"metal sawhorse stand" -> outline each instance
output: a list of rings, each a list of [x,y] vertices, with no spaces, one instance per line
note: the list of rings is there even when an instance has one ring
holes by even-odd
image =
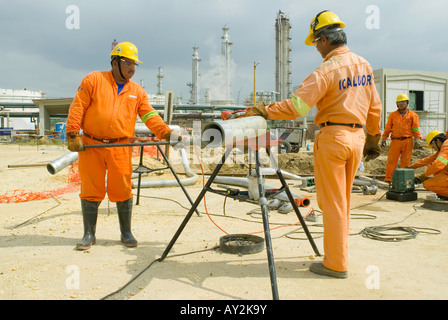
[[[133,147],[135,146],[140,147],[140,158],[139,165],[133,172],[139,174],[138,181],[136,205],[139,205],[140,190],[141,182],[141,176],[142,174],[165,169],[169,168],[172,173],[186,196],[191,205],[193,205],[193,202],[185,188],[182,184],[177,174],[174,170],[168,159],[165,154],[162,150],[160,146],[164,145],[168,146],[172,144],[168,141],[152,141],[150,142],[128,143],[105,144],[85,145],[84,144],[84,148],[94,148],[117,147],[121,147],[126,146]],[[161,154],[165,161],[168,167],[157,169],[150,169],[143,165],[143,152],[144,146],[156,146],[158,150]],[[199,211],[196,209],[195,211],[199,217],[200,215]]]
[[[258,203],[261,207],[263,222],[270,276],[273,299],[278,300],[279,298],[277,284],[271,239],[269,225],[267,205],[267,200],[260,171],[259,146],[254,141],[246,140],[245,143],[249,150],[255,151],[255,162],[258,187],[260,196]],[[210,187],[226,160],[228,156],[235,146],[227,146],[224,154],[210,177],[189,211],[172,239],[163,253],[159,261],[163,261],[168,254],[196,209],[208,191],[219,194],[225,195],[232,197],[222,191],[214,190]],[[309,231],[290,190],[280,170],[281,169],[277,169],[276,173],[283,187],[274,193],[272,196],[281,192],[285,191],[313,249],[316,255],[321,256]],[[266,149],[270,149],[271,145],[270,139],[262,139],[267,142]],[[241,201],[241,195],[237,198]],[[278,168],[278,166],[275,162],[275,167]],[[271,156],[271,161],[275,160]]]

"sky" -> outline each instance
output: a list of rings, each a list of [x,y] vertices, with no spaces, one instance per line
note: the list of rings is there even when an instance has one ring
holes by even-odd
[[[170,90],[185,103],[190,99],[190,89],[186,84],[192,81],[192,55],[194,46],[199,47],[201,78],[201,100],[205,97],[205,88],[216,86],[216,69],[221,51],[222,28],[227,25],[232,47],[232,92],[234,100],[241,103],[253,90],[254,62],[259,62],[256,69],[257,90],[275,91],[275,20],[280,10],[289,17],[291,26],[291,88],[299,85],[323,60],[315,48],[304,44],[311,19],[321,10],[332,10],[344,21],[350,50],[366,58],[375,70],[384,68],[444,72],[448,72],[448,18],[448,0],[416,0],[412,1],[390,0],[341,0],[337,1],[323,0],[306,1],[296,0],[113,0],[18,0],[10,1],[0,0],[0,41],[2,49],[0,61],[0,88],[13,89],[42,90],[48,98],[73,97],[83,77],[94,70],[110,70],[111,43],[115,39],[119,42],[130,41],[138,47],[141,63],[132,80],[143,84],[147,93],[157,93],[157,76],[159,67],[164,68],[163,91]]]

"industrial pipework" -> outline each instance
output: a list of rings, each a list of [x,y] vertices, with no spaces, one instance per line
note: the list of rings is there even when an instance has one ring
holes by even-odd
[[[267,122],[262,116],[253,116],[252,117],[240,118],[228,120],[215,120],[205,124],[202,130],[202,145],[205,147],[211,147],[211,148],[231,145],[241,143],[246,139],[254,139],[266,133],[267,129]]]

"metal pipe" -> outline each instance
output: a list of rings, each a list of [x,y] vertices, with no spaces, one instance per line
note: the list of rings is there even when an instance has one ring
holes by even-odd
[[[184,148],[179,149],[181,157],[183,167],[186,174],[188,178],[180,179],[183,186],[188,186],[193,185],[198,181],[198,176],[190,169],[189,164],[188,158]],[[178,180],[173,179],[171,180],[161,180],[145,181],[141,181],[140,186],[142,188],[153,188],[170,187],[174,187],[179,186]],[[133,188],[136,188],[137,186],[133,184]]]
[[[47,164],[47,169],[49,173],[53,175],[70,165],[74,162],[78,160],[78,152],[69,152]]]
[[[237,186],[247,188],[249,188],[249,183],[248,178],[234,177],[216,176],[213,183],[220,183],[228,185]],[[299,206],[306,207],[310,205],[310,201],[309,198],[294,194],[292,194],[294,198],[298,200],[296,202]],[[272,197],[280,200],[289,202],[289,199],[286,193],[284,191]],[[268,185],[264,184],[265,189],[276,189],[278,188]]]
[[[148,135],[153,134],[152,131],[143,124],[136,124],[134,130],[135,130],[135,134],[141,134]],[[169,125],[169,126],[171,130],[175,130],[178,132],[180,132],[180,126],[176,125]]]
[[[78,152],[68,152],[59,158],[47,164],[47,169],[49,173],[53,175],[65,168],[67,166],[78,160]],[[138,125],[136,124],[134,129],[136,134],[144,134],[148,135],[153,133],[144,125]],[[180,127],[177,125],[169,125],[170,129],[179,131]],[[141,144],[136,144],[136,146],[141,146]],[[162,142],[162,144],[167,144],[166,142]]]
[[[215,120],[205,124],[202,130],[202,143],[204,147],[218,147],[231,145],[236,142],[243,141],[247,139],[255,138],[267,132],[267,122],[262,116],[253,116],[253,117],[241,118],[226,120]]]

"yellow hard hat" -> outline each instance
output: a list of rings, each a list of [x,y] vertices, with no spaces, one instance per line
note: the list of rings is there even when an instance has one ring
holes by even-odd
[[[405,94],[399,94],[396,99],[396,103],[402,101],[409,101],[409,97]]]
[[[110,55],[111,57],[116,56],[127,58],[136,62],[142,63],[138,58],[138,51],[137,47],[133,44],[129,42],[121,42],[116,45],[112,51]]]
[[[428,148],[432,147],[430,145],[433,139],[438,135],[442,133],[442,132],[435,130],[431,131],[431,132],[427,134],[426,139],[427,145],[428,143]]]
[[[314,46],[313,42],[315,38],[314,33],[318,30],[322,28],[330,25],[339,24],[341,28],[345,28],[345,23],[341,21],[339,17],[334,13],[330,11],[326,10],[324,10],[316,15],[311,21],[310,23],[310,27],[309,34],[305,40],[305,44],[310,46]]]

